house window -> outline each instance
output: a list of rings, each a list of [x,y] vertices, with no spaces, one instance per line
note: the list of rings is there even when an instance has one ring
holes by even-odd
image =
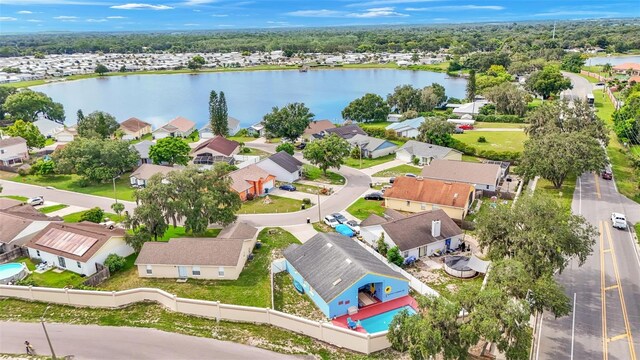
[[[0,154],[4,154],[5,152],[5,150],[4,149],[0,149]]]
[[[153,274],[152,270],[152,266],[150,265],[146,265],[146,273],[147,275],[151,275]]]
[[[224,277],[225,275],[225,271],[224,267],[219,267],[218,272],[219,277]]]
[[[39,250],[36,250],[36,253],[37,257],[41,257],[41,255]]]
[[[410,206],[410,201],[406,201],[406,206]]]
[[[486,185],[486,186],[487,191],[490,187],[489,185]]]
[[[80,268],[82,267],[80,262],[79,261],[75,262],[77,263],[77,267]]]
[[[59,255],[58,260],[59,266],[63,268],[66,268],[66,265],[65,258],[64,258],[60,256]]]
[[[340,301],[339,300],[338,305],[343,305],[344,303],[344,301]]]
[[[409,255],[408,251],[404,251],[406,252],[402,252],[404,253],[402,254],[404,258],[407,258]]]
[[[344,303],[345,305],[349,305],[350,304],[350,300],[346,300]]]
[[[195,276],[199,276],[201,275],[200,268],[199,266],[193,266],[192,269],[192,275]]]
[[[421,204],[421,210],[426,210],[426,204]]]

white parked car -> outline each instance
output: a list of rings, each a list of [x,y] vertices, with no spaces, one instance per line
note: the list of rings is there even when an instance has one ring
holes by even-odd
[[[336,218],[330,215],[326,215],[324,219],[324,223],[329,226],[333,228],[334,228],[338,225],[340,225]]]
[[[35,197],[30,198],[27,200],[27,204],[34,206],[42,205],[44,204],[44,200],[43,196],[37,196]]]
[[[344,224],[350,228],[355,234],[359,234],[360,232],[360,227],[358,223],[354,220],[350,220],[344,223]]]
[[[623,230],[627,228],[627,223],[625,215],[620,213],[615,213],[615,212],[611,214],[611,219],[612,225],[614,228],[623,229]]]

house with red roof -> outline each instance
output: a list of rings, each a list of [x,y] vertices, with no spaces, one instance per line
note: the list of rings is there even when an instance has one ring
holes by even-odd
[[[260,196],[269,193],[275,186],[275,177],[255,164],[252,164],[241,169],[231,172],[229,175],[232,181],[231,188],[239,194],[240,198],[244,201],[254,196]]]
[[[120,130],[124,132],[123,140],[130,140],[139,139],[143,136],[152,132],[152,128],[151,124],[134,117],[132,117],[120,123]]]

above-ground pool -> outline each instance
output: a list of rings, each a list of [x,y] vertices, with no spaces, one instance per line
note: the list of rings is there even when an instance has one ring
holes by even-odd
[[[23,279],[27,274],[27,270],[25,265],[18,263],[9,263],[5,264],[0,264],[0,284],[5,284]]]
[[[388,311],[365,319],[360,320],[360,325],[369,333],[374,333],[383,331],[387,331],[391,322],[395,316],[397,314],[403,310],[407,310],[410,315],[416,314],[416,311],[412,307],[407,305],[403,307]]]

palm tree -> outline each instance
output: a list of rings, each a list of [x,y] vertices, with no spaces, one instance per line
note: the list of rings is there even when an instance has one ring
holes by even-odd
[[[602,71],[607,73],[610,77],[611,76],[613,67],[612,66],[610,63],[603,64]]]

